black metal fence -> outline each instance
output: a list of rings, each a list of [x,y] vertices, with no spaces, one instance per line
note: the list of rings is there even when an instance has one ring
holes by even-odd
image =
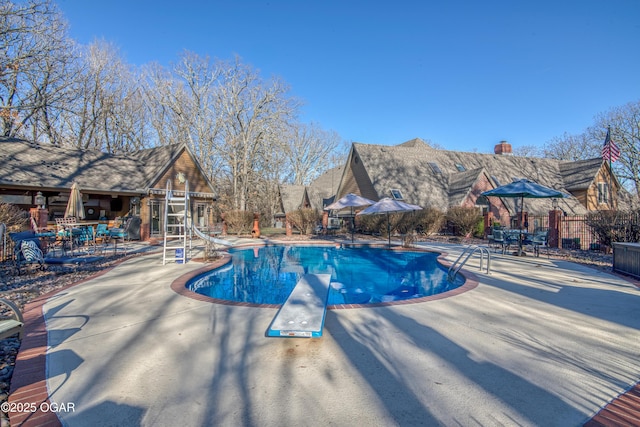
[[[611,242],[638,242],[640,238],[640,212],[626,213],[606,211],[599,214],[595,213],[588,215],[579,215],[573,216],[565,215],[559,216],[558,229],[558,246],[563,249],[600,250],[605,246],[611,246]],[[527,231],[534,232],[539,229],[549,229],[549,216],[530,216]],[[608,235],[606,239],[602,238],[604,234]]]

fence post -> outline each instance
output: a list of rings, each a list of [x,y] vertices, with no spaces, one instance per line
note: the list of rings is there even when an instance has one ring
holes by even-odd
[[[549,223],[548,246],[555,248],[560,248],[561,237],[560,234],[560,226],[562,215],[562,211],[556,209],[549,211]]]

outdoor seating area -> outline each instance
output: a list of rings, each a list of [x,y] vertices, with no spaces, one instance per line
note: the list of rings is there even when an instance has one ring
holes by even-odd
[[[487,237],[489,247],[494,249],[496,253],[499,251],[503,254],[513,251],[525,252],[530,249],[535,256],[539,256],[541,248],[547,247],[548,229],[538,229],[533,232],[529,232],[525,230],[515,229],[509,229],[498,227],[494,227],[491,232]]]
[[[14,271],[19,274],[35,270],[42,270],[50,268],[59,268],[70,265],[76,265],[83,262],[92,262],[103,256],[114,254],[121,252],[127,253],[128,234],[126,228],[116,227],[109,229],[106,223],[85,222],[79,221],[75,218],[69,217],[56,220],[56,229],[42,228],[37,227],[32,219],[31,230],[19,232],[7,233],[11,247],[6,253],[10,253]]]

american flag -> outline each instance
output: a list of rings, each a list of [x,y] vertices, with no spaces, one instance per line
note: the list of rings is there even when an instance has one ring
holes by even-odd
[[[610,128],[608,128],[604,144],[602,148],[602,158],[609,161],[614,162],[618,160],[620,156],[620,150],[610,136]]]

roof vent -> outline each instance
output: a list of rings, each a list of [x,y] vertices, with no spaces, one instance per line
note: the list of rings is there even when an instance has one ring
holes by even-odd
[[[501,142],[497,144],[494,148],[494,153],[497,155],[513,155],[511,144],[510,144],[506,141],[501,141]]]

